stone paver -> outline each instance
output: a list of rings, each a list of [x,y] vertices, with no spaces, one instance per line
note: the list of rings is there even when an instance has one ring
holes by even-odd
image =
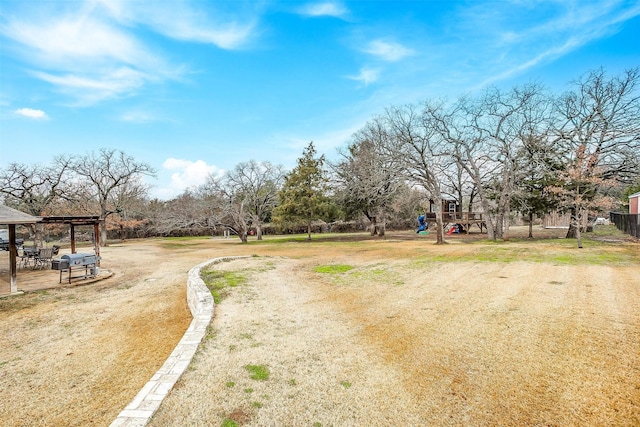
[[[233,259],[246,257],[239,256],[237,257],[225,257],[209,260],[194,267],[188,272],[187,287],[187,300],[193,319],[190,325],[180,341],[163,365],[139,392],[135,397],[110,425],[112,427],[141,427],[146,425],[187,367],[190,363],[204,335],[213,315],[214,309],[213,299],[208,289],[200,277],[200,270],[209,265]]]

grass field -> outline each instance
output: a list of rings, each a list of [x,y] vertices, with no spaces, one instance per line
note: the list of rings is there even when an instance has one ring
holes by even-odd
[[[114,276],[96,285],[47,291],[0,300],[0,330],[5,344],[0,348],[0,418],[6,426],[65,425],[108,425],[161,365],[188,325],[184,291],[187,270],[203,260],[226,255],[255,255],[250,258],[216,265],[207,278],[219,301],[210,331],[191,365],[153,419],[151,425],[254,426],[379,426],[398,425],[551,426],[640,425],[640,246],[607,226],[587,235],[583,249],[577,249],[574,241],[562,239],[563,230],[548,231],[532,241],[513,235],[509,242],[487,242],[482,235],[449,237],[447,246],[434,246],[432,236],[420,237],[410,233],[391,233],[383,240],[363,235],[314,235],[312,241],[280,236],[241,245],[238,240],[202,238],[141,240],[114,244],[103,249],[103,267],[114,271]]]

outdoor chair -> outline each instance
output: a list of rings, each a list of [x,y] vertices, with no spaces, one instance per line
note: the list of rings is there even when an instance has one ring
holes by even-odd
[[[34,259],[34,264],[33,269],[42,269],[50,265],[53,257],[53,248],[41,248],[36,255]]]
[[[19,258],[19,266],[24,269],[28,267],[31,267],[34,262],[36,255],[38,251],[35,247],[30,247],[24,246],[22,255]]]

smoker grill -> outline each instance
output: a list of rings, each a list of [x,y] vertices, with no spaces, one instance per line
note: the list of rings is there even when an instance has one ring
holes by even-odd
[[[98,273],[98,269],[96,265],[98,258],[95,254],[83,253],[75,253],[73,254],[69,254],[63,255],[60,259],[52,260],[51,266],[52,270],[56,270],[60,271],[60,284],[61,282],[63,272],[68,272],[68,282],[71,283],[71,278],[82,278],[95,277]],[[72,276],[73,271],[83,270],[84,268],[84,275]]]

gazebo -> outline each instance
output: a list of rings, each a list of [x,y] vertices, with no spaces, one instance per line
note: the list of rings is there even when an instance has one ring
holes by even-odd
[[[17,262],[16,231],[16,225],[34,224],[41,221],[41,217],[36,217],[3,205],[0,205],[0,225],[8,225],[9,235],[9,258],[10,280],[10,293],[12,294],[17,293],[17,278],[16,280]]]
[[[75,227],[80,226],[93,226],[94,240],[94,250],[98,260],[96,265],[100,266],[99,223],[99,216],[51,216],[35,217],[4,205],[0,205],[0,225],[8,225],[9,231],[9,248],[10,254],[9,258],[10,272],[10,294],[18,293],[16,276],[17,268],[17,252],[15,226],[22,225],[39,223],[46,224],[66,224],[70,225],[70,236],[71,252],[76,253]]]

